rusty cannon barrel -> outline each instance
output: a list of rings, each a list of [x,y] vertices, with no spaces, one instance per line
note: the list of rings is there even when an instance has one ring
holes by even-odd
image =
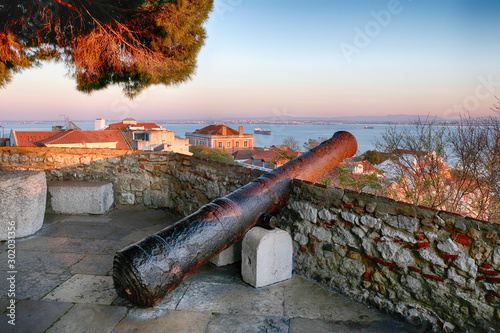
[[[333,136],[305,154],[291,161],[285,165],[254,180],[237,190],[204,206],[197,211],[172,225],[129,246],[116,253],[113,265],[113,279],[115,288],[119,296],[139,305],[146,306],[153,306],[178,286],[193,272],[223,250],[240,240],[247,231],[263,220],[262,214],[271,214],[285,205],[288,200],[292,178],[313,182],[341,161],[354,155],[357,150],[357,142],[349,132],[336,132]]]

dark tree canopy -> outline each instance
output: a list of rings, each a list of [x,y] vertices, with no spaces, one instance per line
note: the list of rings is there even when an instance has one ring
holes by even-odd
[[[23,0],[15,1],[0,0],[0,87],[5,86],[10,80],[15,72],[37,65],[42,61],[53,59],[66,62],[77,81],[77,87],[80,91],[89,92],[104,88],[111,84],[121,84],[126,95],[132,97],[151,84],[162,84],[169,85],[181,83],[191,78],[196,66],[196,57],[203,44],[206,35],[203,26],[213,5],[213,0]]]

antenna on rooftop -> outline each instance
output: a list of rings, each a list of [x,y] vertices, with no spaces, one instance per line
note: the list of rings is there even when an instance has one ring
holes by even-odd
[[[63,115],[58,115],[64,117],[64,120],[66,124],[70,122],[69,116],[65,115],[67,114],[61,114]]]

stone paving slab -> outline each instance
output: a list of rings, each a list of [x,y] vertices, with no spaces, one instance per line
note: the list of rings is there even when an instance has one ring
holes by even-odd
[[[61,245],[67,240],[66,238],[52,237],[31,236],[27,238],[16,240],[16,247],[17,251],[40,251],[47,252],[54,251],[57,247]]]
[[[67,223],[62,222],[44,226],[37,234],[38,236],[71,238],[75,237],[87,239],[110,240],[117,240],[127,235],[130,231],[129,229],[119,228],[109,224],[95,224],[91,227],[88,223]]]
[[[333,292],[326,290],[322,287],[310,281],[294,276],[292,279],[294,283],[285,287],[285,316],[291,318],[299,317],[313,319],[319,318],[321,319],[343,321],[375,321],[382,320],[381,313],[364,305]]]
[[[56,287],[71,277],[70,273],[63,273],[59,274],[55,273],[46,273],[39,271],[19,271],[16,275],[16,299],[29,299],[38,300],[40,299]],[[4,298],[8,297],[8,283],[6,279],[7,275],[6,271],[5,272],[0,273],[0,297]]]
[[[283,316],[283,312],[284,292],[283,287],[267,287],[256,289],[250,286],[246,286],[230,284],[213,283],[203,282],[193,282],[189,286],[185,294],[177,306],[177,310],[181,310],[206,313],[237,314],[257,316],[264,313],[270,316]]]
[[[101,254],[114,255],[118,251],[122,249],[122,243],[118,241],[114,240],[100,240],[90,239],[70,238],[66,238],[65,242],[55,249],[58,253],[68,253],[91,254]]]
[[[337,322],[331,322],[320,320],[314,320],[303,318],[295,318],[290,320],[290,328],[289,333],[301,333],[324,332],[361,333],[359,332],[368,333],[391,333],[395,332],[416,333],[420,331],[408,327],[400,322],[396,322],[390,319],[387,319],[383,321],[357,322],[353,321]]]
[[[208,314],[180,311],[168,311],[157,309],[134,308],[130,310],[126,317],[119,323],[113,331],[117,333],[134,332],[177,333],[205,333],[209,321],[211,316]]]
[[[75,305],[71,303],[31,300],[22,300],[16,303],[15,322],[15,326],[9,324],[7,320],[11,320],[6,315],[2,315],[0,319],[0,332],[20,332],[41,333],[48,329],[52,324],[54,322],[71,308]]]
[[[93,304],[110,305],[117,296],[113,284],[112,277],[108,276],[98,276],[92,275],[76,274],[44,297],[45,300],[52,300],[56,301],[69,302]]]
[[[101,275],[109,275],[112,271],[114,255],[88,254],[82,259],[77,263],[70,267],[70,273],[73,274]]]
[[[229,332],[236,333],[258,332],[273,333],[289,333],[289,322],[286,318],[278,317],[249,316],[245,315],[213,315],[207,328],[206,333],[225,333]],[[310,331],[306,333],[315,333],[320,331]]]
[[[119,306],[109,306],[89,304],[76,304],[49,329],[45,332],[50,333],[66,333],[73,332],[77,333],[84,332],[92,332],[107,333],[111,332],[116,325],[127,313],[127,308]]]
[[[186,281],[184,281],[181,285],[171,292],[164,297],[160,302],[156,304],[154,308],[166,310],[175,310],[177,307],[179,303],[185,294],[187,290],[190,285],[190,283]]]
[[[70,266],[82,259],[84,254],[65,253],[49,252],[35,251],[17,250],[15,259],[17,271],[33,271],[60,274],[68,270]],[[0,263],[7,263],[7,252],[0,254]]]

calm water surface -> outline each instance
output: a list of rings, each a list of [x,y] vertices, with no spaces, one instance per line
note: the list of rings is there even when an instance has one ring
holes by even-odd
[[[383,124],[368,125],[375,128],[372,129],[365,129],[366,124],[330,125],[296,125],[274,124],[244,124],[244,133],[252,134],[256,127],[273,131],[271,135],[255,135],[255,146],[262,147],[268,147],[272,145],[278,145],[282,143],[284,138],[291,136],[297,140],[303,150],[303,145],[309,138],[316,139],[320,137],[330,138],[336,131],[347,131],[354,135],[358,142],[358,153],[362,153],[368,150],[374,149],[374,144],[377,140],[381,140],[381,135],[384,131],[387,125]],[[61,123],[43,123],[39,124],[0,124],[0,136],[8,137],[11,129],[22,131],[51,131],[53,125],[61,125]],[[175,132],[177,136],[184,138],[186,132],[193,132],[206,126],[205,124],[162,124],[163,127]],[[84,130],[94,130],[94,122],[74,122]],[[241,125],[231,124],[228,126],[236,129]]]

